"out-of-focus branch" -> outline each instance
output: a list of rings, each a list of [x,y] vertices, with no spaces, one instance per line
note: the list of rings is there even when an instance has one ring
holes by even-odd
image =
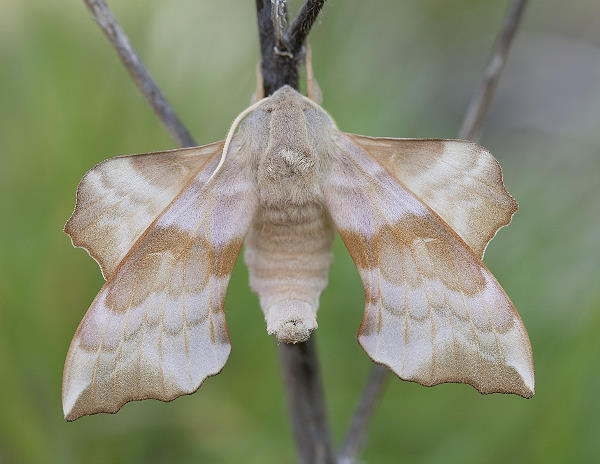
[[[485,118],[508,53],[528,0],[513,0],[503,24],[500,34],[493,49],[490,61],[483,74],[482,83],[473,95],[460,131],[459,138],[466,139],[474,139]],[[375,365],[371,371],[349,427],[339,455],[339,462],[345,464],[351,464],[355,462],[366,437],[368,427],[374,410],[383,391],[389,371],[385,366]]]
[[[493,48],[489,62],[484,71],[481,82],[477,90],[473,95],[470,101],[468,109],[459,133],[459,138],[464,139],[473,139],[477,136],[485,117],[496,88],[498,80],[506,61],[509,50],[515,36],[528,0],[513,0],[511,4],[500,33]]]
[[[366,384],[359,402],[356,408],[345,439],[338,454],[338,464],[349,464],[354,462],[360,450],[366,439],[367,429],[376,405],[381,396],[389,376],[389,372],[388,368],[382,365],[375,365],[372,370]]]
[[[195,141],[178,117],[160,89],[150,75],[147,68],[140,59],[120,25],[109,8],[105,0],[84,0],[84,2],[105,34],[126,68],[134,82],[151,106],[176,143],[181,147],[196,146]]]

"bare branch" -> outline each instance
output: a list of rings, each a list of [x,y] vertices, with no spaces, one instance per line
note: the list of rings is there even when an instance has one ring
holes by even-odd
[[[509,50],[528,0],[513,0],[504,22],[499,36],[493,49],[490,62],[484,72],[481,85],[473,95],[459,135],[460,139],[473,139],[487,116],[487,109],[492,98]],[[385,385],[385,380],[389,375],[389,371],[385,366],[375,365],[372,369],[350,425],[339,455],[340,463],[351,464],[355,462],[361,447],[364,443],[367,429],[375,407]]]
[[[479,88],[473,95],[470,101],[466,115],[459,133],[459,138],[464,139],[472,139],[476,137],[480,129],[495,91],[499,77],[506,61],[509,50],[514,38],[528,0],[513,0],[506,17],[501,31],[497,39],[491,54],[490,60],[484,72]]]
[[[188,131],[177,116],[159,88],[150,75],[146,67],[142,62],[133,48],[129,40],[109,8],[105,0],[84,0],[84,2],[103,31],[125,66],[134,82],[177,144],[182,147],[195,146],[196,143]]]
[[[290,51],[295,55],[299,52],[311,29],[326,0],[306,0],[301,8],[290,29],[289,36],[289,41]]]
[[[256,5],[261,55],[261,68],[263,80],[264,95],[268,96],[284,85],[288,85],[298,90],[298,68],[299,60],[291,53],[276,53],[279,49],[275,33],[274,23],[272,17],[272,5],[271,0],[256,0]]]
[[[290,413],[299,456],[299,462],[303,464],[334,464],[334,458],[325,402],[317,355],[315,336],[313,335],[307,342],[295,344],[288,344],[282,343],[278,345]]]
[[[298,67],[303,58],[303,44],[315,20],[322,8],[326,0],[306,0],[288,32],[287,29],[287,0],[255,0],[256,5],[261,53],[261,69],[263,78],[264,94],[268,96],[284,85],[289,85],[298,90]]]
[[[366,384],[359,403],[356,408],[345,439],[338,454],[338,461],[340,464],[353,463],[366,438],[367,426],[370,422],[372,416],[376,405],[383,392],[383,390],[387,382],[389,371],[387,367],[382,365],[375,365]]]

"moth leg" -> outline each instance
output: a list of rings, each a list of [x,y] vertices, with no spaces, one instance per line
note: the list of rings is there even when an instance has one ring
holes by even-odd
[[[261,66],[261,62],[259,61],[256,66],[256,88],[254,93],[252,94],[250,103],[253,104],[264,98],[264,91],[262,71]]]
[[[305,64],[307,76],[307,95],[309,99],[313,100],[317,104],[321,105],[323,99],[322,92],[318,83],[314,75],[314,71],[312,65],[312,53],[310,45],[307,39],[305,45],[306,49],[305,60]]]

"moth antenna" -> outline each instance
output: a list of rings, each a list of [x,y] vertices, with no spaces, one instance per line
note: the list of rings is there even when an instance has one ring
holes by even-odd
[[[260,60],[256,67],[256,89],[251,98],[250,104],[253,104],[260,100],[264,98],[264,88],[263,83],[262,68]]]
[[[225,161],[232,139],[234,135],[235,131],[243,119],[250,113],[263,103],[264,97],[250,106],[243,111],[237,116],[233,122],[226,138],[225,142],[219,163],[207,182],[210,182],[213,177],[217,174],[222,167]]]
[[[322,104],[323,98],[322,92],[318,83],[314,75],[314,70],[312,64],[312,51],[308,40],[306,40],[305,45],[306,50],[305,57],[306,78],[307,82],[307,97],[312,101],[320,105]]]

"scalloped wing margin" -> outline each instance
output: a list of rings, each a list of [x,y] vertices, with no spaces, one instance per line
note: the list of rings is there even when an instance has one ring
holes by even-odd
[[[65,225],[64,230],[70,237],[74,246],[84,248],[98,263],[105,279],[111,276],[128,251],[156,218],[206,165],[211,158],[222,151],[223,141],[204,146],[143,154],[114,157],[101,162],[88,171],[79,183],[76,196],[76,205],[72,215]]]

